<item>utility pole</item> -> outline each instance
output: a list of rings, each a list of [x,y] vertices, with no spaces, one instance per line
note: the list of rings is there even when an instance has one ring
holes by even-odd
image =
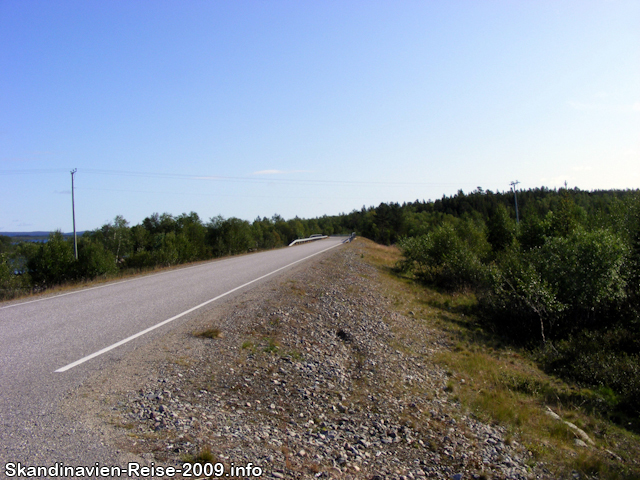
[[[73,220],[74,242],[74,249],[75,259],[78,260],[77,237],[76,233],[75,212],[74,189],[74,175],[77,171],[77,167],[75,169],[71,171],[72,189],[72,208]]]
[[[515,205],[516,215],[517,223],[519,224],[518,204],[517,203],[516,185],[520,183],[520,182],[516,180],[515,182],[511,182],[510,184],[512,187],[514,193]]]

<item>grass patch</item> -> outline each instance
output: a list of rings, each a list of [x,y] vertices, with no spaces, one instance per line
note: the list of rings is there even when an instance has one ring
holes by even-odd
[[[282,357],[287,358],[291,360],[296,362],[300,362],[303,361],[304,357],[303,357],[302,353],[296,350],[291,350],[284,353],[283,352]]]
[[[456,386],[456,396],[467,408],[484,421],[497,423],[504,426],[533,452],[535,459],[554,466],[554,474],[567,475],[574,471],[586,476],[595,475],[599,478],[640,478],[640,467],[635,461],[623,464],[602,450],[608,449],[622,453],[621,445],[632,448],[636,455],[640,455],[640,443],[634,434],[617,427],[591,411],[589,406],[598,399],[597,393],[570,385],[548,376],[524,355],[502,348],[487,349],[485,345],[471,342],[464,347],[448,350],[438,355],[435,360],[469,381]],[[566,424],[547,415],[546,405],[551,405],[560,416],[582,428],[596,443],[596,449],[577,447],[575,443],[577,436]]]
[[[267,338],[266,341],[267,345],[263,348],[263,352],[268,353],[277,353],[279,349],[279,346],[276,341],[272,338]]]

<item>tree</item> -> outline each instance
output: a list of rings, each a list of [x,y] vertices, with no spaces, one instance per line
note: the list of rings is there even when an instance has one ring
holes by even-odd
[[[167,233],[172,232],[176,230],[177,226],[176,222],[172,215],[165,213],[161,215],[154,213],[149,217],[145,218],[142,223],[144,227],[149,233],[153,235],[159,233]]]
[[[247,251],[255,246],[255,240],[253,239],[251,226],[247,221],[232,217],[226,220],[221,216],[211,218],[207,228],[207,241],[215,256],[221,256],[227,254],[235,254],[242,253]]]
[[[586,224],[586,211],[582,208],[575,204],[566,189],[562,189],[560,199],[556,208],[547,214],[547,219],[550,225],[550,234],[554,236],[567,236],[574,232],[578,226]]]
[[[125,220],[123,216],[117,215],[114,219],[113,223],[109,223],[102,226],[99,231],[90,236],[95,240],[100,240],[104,247],[113,254],[115,262],[130,254],[132,245],[131,238],[131,233],[129,227],[129,222]]]
[[[188,245],[181,257],[186,261],[191,261],[199,259],[204,259],[210,257],[210,251],[206,244],[206,229],[196,212],[192,212],[189,214],[183,214],[176,218],[176,222],[181,233],[187,241]]]
[[[488,240],[491,245],[494,252],[499,252],[503,251],[513,243],[514,237],[515,226],[507,211],[506,207],[502,204],[498,204],[495,209],[488,222]]]

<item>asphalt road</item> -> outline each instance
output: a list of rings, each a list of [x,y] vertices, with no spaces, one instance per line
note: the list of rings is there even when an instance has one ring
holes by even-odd
[[[280,275],[309,257],[342,244],[343,238],[330,238],[288,248],[230,258],[98,286],[66,292],[60,295],[0,304],[0,477],[5,478],[5,463],[20,462],[27,465],[51,465],[55,462],[62,462],[66,465],[91,465],[98,461],[103,465],[117,460],[115,453],[79,425],[66,425],[55,414],[65,394],[99,369],[117,369],[119,360],[128,352],[215,306],[216,302],[230,299],[235,294]]]

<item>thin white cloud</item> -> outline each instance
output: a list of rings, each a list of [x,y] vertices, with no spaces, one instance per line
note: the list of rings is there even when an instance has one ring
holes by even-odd
[[[288,173],[285,171],[273,169],[269,169],[271,170],[264,170],[253,172],[252,175],[268,175],[281,174]]]
[[[268,170],[264,170],[253,172],[252,175],[274,175],[281,174],[302,173],[311,173],[311,171],[305,170],[288,170],[288,171],[273,169],[266,169]]]

